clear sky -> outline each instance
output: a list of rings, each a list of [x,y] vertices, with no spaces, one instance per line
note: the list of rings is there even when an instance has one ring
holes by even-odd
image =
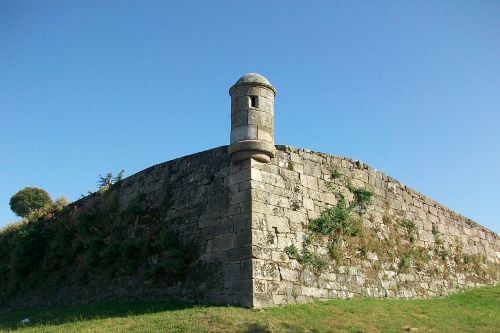
[[[25,186],[43,187],[54,197],[64,196],[73,201],[89,190],[95,190],[99,174],[123,170],[130,175],[154,164],[229,143],[230,123],[230,101],[227,89],[244,73],[257,72],[266,76],[277,89],[275,128],[275,142],[359,159],[497,232],[500,224],[500,1],[490,1],[133,1],[16,1],[1,0],[0,10],[0,227],[17,219],[8,207],[9,198]]]

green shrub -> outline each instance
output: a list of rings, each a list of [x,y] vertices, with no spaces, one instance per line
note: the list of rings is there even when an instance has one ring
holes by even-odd
[[[69,210],[61,209],[66,203],[62,199],[46,207],[52,214],[42,215],[35,219],[31,214],[29,220],[6,227],[0,231],[0,303],[20,291],[28,290],[35,287],[47,290],[56,286],[70,276],[84,286],[98,278],[104,283],[113,283],[114,279],[130,276],[141,278],[160,285],[172,285],[185,279],[199,253],[198,247],[192,244],[180,243],[177,235],[167,228],[173,224],[165,223],[158,223],[172,205],[172,192],[168,190],[159,208],[148,207],[145,194],[140,194],[123,210],[119,210],[119,202],[112,192],[105,196],[97,197],[92,204]]]
[[[142,193],[139,193],[136,197],[129,202],[127,206],[126,213],[132,215],[138,215],[144,212],[143,204],[146,199],[146,194]]]
[[[343,256],[342,251],[340,244],[341,243],[337,240],[332,240],[334,241],[330,241],[328,245],[328,251],[331,259],[335,260],[339,261],[338,260],[342,259]]]
[[[404,219],[402,222],[403,225],[406,229],[410,243],[414,244],[416,242],[417,238],[417,231],[416,226],[414,222],[408,219]]]
[[[351,208],[353,208],[361,212],[364,212],[368,206],[369,205],[371,204],[373,196],[373,192],[365,188],[358,188],[351,186],[350,185],[350,190],[354,196],[354,200],[352,204],[351,203]]]
[[[10,207],[13,212],[19,216],[26,217],[35,211],[44,207],[52,203],[51,199],[48,193],[44,190],[39,188],[31,187],[26,187],[15,194],[11,197],[10,202]]]
[[[144,256],[142,250],[146,240],[140,239],[125,239],[121,244],[119,249],[121,256],[121,261],[123,266],[122,266],[126,273],[130,273],[136,269],[140,265],[141,260]]]
[[[53,209],[56,211],[61,211],[64,207],[68,205],[69,202],[68,201],[65,197],[60,197],[55,200],[53,204]]]
[[[114,177],[112,173],[113,172],[108,172],[105,176],[99,175],[99,178],[97,182],[98,190],[102,193],[106,191],[114,184],[120,182],[123,178],[124,172],[123,168],[118,174],[118,175]]]
[[[447,250],[446,250],[442,240],[441,238],[441,234],[438,229],[437,225],[433,224],[432,227],[432,233],[434,236],[435,240],[434,253],[440,258],[444,261],[447,260],[449,255]]]
[[[42,223],[38,222],[39,223],[30,223],[25,225],[16,235],[13,244],[14,245],[11,260],[16,285],[20,284],[23,276],[30,275],[34,268],[38,266],[45,251],[45,242]]]
[[[313,253],[306,250],[305,250],[298,260],[300,264],[306,267],[308,266],[312,268],[314,272],[319,273],[320,273],[325,270],[328,264],[326,261],[319,256]]]
[[[302,254],[300,254],[296,246],[293,243],[292,245],[287,246],[284,250],[290,258],[295,259],[304,267],[310,267],[317,273],[322,272],[327,266],[327,262],[317,255],[313,253],[306,248],[305,247]]]
[[[440,233],[436,224],[433,224],[432,227],[432,233],[435,239],[436,243],[441,243],[440,234]]]
[[[319,233],[323,235],[328,235],[335,231],[341,231],[347,234],[350,234],[350,224],[351,226],[350,212],[343,198],[340,198],[336,206],[330,208],[322,212],[318,218],[314,220],[309,223],[308,227],[311,231]]]
[[[333,179],[337,179],[341,177],[343,175],[342,173],[337,166],[331,166],[330,168],[330,172]]]
[[[327,262],[320,257],[308,251],[310,245],[307,241],[311,242],[313,238],[311,233],[322,235],[328,237],[328,244],[327,246],[330,259],[338,261],[342,259],[343,255],[342,243],[352,237],[359,237],[363,235],[363,229],[362,220],[360,216],[352,214],[352,210],[356,210],[359,215],[363,213],[372,200],[373,192],[363,188],[356,188],[351,184],[349,179],[344,179],[347,187],[354,194],[354,201],[349,205],[347,205],[344,195],[333,188],[338,200],[336,205],[323,211],[318,218],[310,221],[308,225],[308,231],[310,232],[306,237],[305,247],[302,255],[298,257],[299,262],[312,266],[318,272],[327,267]],[[369,244],[362,239],[357,241],[360,252],[366,255],[369,249]],[[335,168],[332,168],[331,171],[333,179],[343,175]],[[297,258],[297,254],[290,248],[287,253],[292,253]]]
[[[413,259],[411,255],[410,254],[406,254],[402,256],[400,262],[399,261],[398,271],[401,272],[408,272],[411,268],[413,264]]]
[[[284,248],[284,250],[288,255],[291,258],[298,259],[300,255],[299,256],[299,252],[297,248],[294,244],[293,244]]]
[[[106,240],[102,249],[100,253],[100,264],[104,267],[108,267],[110,271],[111,276],[117,270],[116,263],[121,254],[120,250],[123,243],[123,238],[118,235],[110,235]]]
[[[475,257],[471,255],[466,255],[466,254],[462,256],[462,260],[464,264],[468,264],[477,262]]]

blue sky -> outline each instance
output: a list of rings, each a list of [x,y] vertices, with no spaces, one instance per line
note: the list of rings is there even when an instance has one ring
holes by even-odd
[[[3,1],[0,9],[0,226],[16,220],[8,205],[9,197],[25,186],[43,187],[54,197],[64,196],[73,201],[89,190],[95,190],[98,174],[123,170],[130,175],[154,164],[228,143],[230,127],[230,101],[227,89],[244,73],[257,72],[266,76],[278,90],[275,123],[276,142],[359,159],[497,232],[500,228],[500,2],[496,1],[199,1]]]

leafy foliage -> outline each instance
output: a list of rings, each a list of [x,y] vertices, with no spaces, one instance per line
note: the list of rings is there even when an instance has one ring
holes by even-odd
[[[309,230],[324,235],[328,235],[334,232],[350,236],[357,236],[360,232],[360,228],[359,221],[351,216],[349,208],[346,204],[345,200],[341,197],[338,201],[336,206],[334,206],[322,212],[320,217],[310,222],[308,226]]]
[[[416,242],[417,238],[417,231],[416,226],[414,222],[408,219],[404,219],[402,222],[402,223],[406,229],[410,243],[413,244]]]
[[[341,245],[341,240],[337,238],[330,241],[327,247],[330,258],[334,260],[340,260],[343,256]]]
[[[296,246],[293,244],[284,248],[284,250],[289,256],[289,257],[297,259],[300,255],[298,250]]]
[[[335,179],[339,178],[343,175],[342,173],[337,166],[333,166],[329,168],[332,178]]]
[[[26,187],[15,194],[11,197],[10,202],[10,207],[13,212],[19,216],[26,217],[38,209],[40,209],[52,202],[50,197],[48,193],[44,190],[39,188],[31,187]]]
[[[66,278],[69,272],[83,285],[91,283],[95,277],[112,284],[113,279],[131,275],[160,285],[170,285],[185,279],[187,271],[198,254],[197,248],[192,244],[181,244],[176,234],[171,231],[160,221],[170,207],[171,199],[167,196],[160,207],[152,208],[146,204],[146,196],[141,194],[130,202],[126,209],[120,210],[115,195],[104,196],[81,209],[64,210],[41,216],[35,220],[24,222],[0,231],[0,303],[14,294],[41,285],[47,290]],[[63,206],[64,200],[60,199],[52,207]]]
[[[413,264],[413,259],[411,255],[407,254],[406,254],[402,256],[399,263],[398,270],[400,272],[408,272],[412,266]]]
[[[319,273],[325,270],[328,264],[327,263],[324,259],[317,255],[307,250],[305,250],[299,259],[299,263],[303,265],[304,266],[309,266],[317,273]]]
[[[365,188],[357,187],[350,186],[350,190],[353,194],[354,196],[354,200],[352,204],[351,205],[352,208],[356,209],[361,212],[364,212],[369,205],[371,204],[373,196],[373,192]]]
[[[97,185],[100,192],[104,192],[108,190],[112,185],[119,182],[123,179],[124,172],[123,168],[118,174],[117,176],[113,176],[112,172],[108,172],[105,176],[99,175],[99,178],[97,182]]]
[[[445,248],[443,242],[441,238],[441,235],[437,226],[438,225],[433,224],[432,227],[432,233],[434,237],[435,241],[435,246],[434,250],[435,254],[443,260],[446,260],[448,257],[448,252]]]
[[[328,243],[327,247],[331,259],[339,261],[342,257],[342,246],[346,239],[362,235],[363,228],[360,216],[372,202],[373,192],[364,188],[357,188],[352,185],[349,179],[344,176],[336,167],[331,167],[330,171],[333,179],[341,178],[342,182],[354,196],[354,200],[348,205],[344,196],[340,191],[336,191],[334,182],[330,182],[330,186],[336,195],[338,200],[336,205],[323,211],[318,218],[311,220],[308,225],[308,229],[309,233],[306,237],[302,254],[299,254],[297,248],[293,245],[284,249],[290,257],[295,259],[304,266],[311,266],[316,272],[320,272],[327,267],[327,263],[322,257],[315,254],[310,249],[313,239],[312,235],[315,234],[328,237]],[[360,241],[360,248],[367,245]],[[352,214],[357,211],[358,215]]]
[[[328,263],[322,258],[306,249],[300,254],[296,246],[292,244],[292,245],[285,247],[285,251],[291,258],[296,259],[299,263],[305,267],[311,267],[316,273],[320,273],[327,267]]]

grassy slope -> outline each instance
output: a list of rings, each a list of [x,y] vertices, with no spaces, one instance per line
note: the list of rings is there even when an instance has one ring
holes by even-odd
[[[0,315],[0,331],[17,330],[24,332],[402,332],[407,331],[409,327],[418,328],[418,332],[500,332],[500,286],[475,289],[445,298],[429,300],[390,300],[364,299],[321,301],[312,304],[287,306],[262,310],[252,310],[232,307],[194,306],[163,302],[115,302],[86,306],[55,307],[42,309],[19,310]],[[18,322],[24,318],[31,318],[32,327],[19,328]]]

